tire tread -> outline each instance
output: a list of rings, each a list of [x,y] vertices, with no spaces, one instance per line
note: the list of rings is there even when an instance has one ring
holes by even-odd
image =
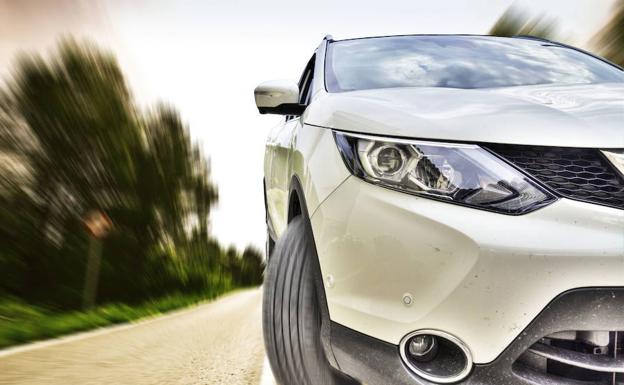
[[[325,355],[320,338],[320,296],[316,293],[315,280],[320,273],[313,262],[316,255],[312,238],[304,218],[298,216],[290,222],[286,231],[277,242],[267,267],[264,286],[263,315],[263,327],[267,355],[277,382],[282,385],[329,385],[356,384],[356,382],[336,372],[330,365]]]

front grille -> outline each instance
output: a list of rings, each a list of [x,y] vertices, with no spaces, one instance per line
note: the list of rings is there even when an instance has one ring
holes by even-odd
[[[553,147],[514,145],[503,145],[493,144],[486,147],[534,177],[560,195],[567,198],[624,209],[624,178],[618,172],[602,155],[599,150],[595,149]]]
[[[521,377],[533,379],[533,383],[555,384],[620,385],[624,384],[624,333],[615,331],[569,331],[556,333],[545,337],[531,347],[522,355],[518,359],[514,365],[513,371]]]

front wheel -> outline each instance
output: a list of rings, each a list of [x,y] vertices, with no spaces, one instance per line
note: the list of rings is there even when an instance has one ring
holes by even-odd
[[[263,330],[268,359],[277,382],[282,385],[354,385],[358,382],[344,376],[331,367],[325,355],[321,340],[321,310],[320,297],[314,280],[321,276],[316,263],[316,254],[312,237],[303,218],[299,215],[290,222],[287,229],[277,242],[268,264],[264,285],[263,310]]]

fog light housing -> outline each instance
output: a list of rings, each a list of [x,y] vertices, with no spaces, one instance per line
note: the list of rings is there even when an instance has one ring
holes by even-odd
[[[438,349],[438,344],[437,337],[432,335],[424,334],[422,335],[417,335],[411,338],[408,343],[408,353],[411,358],[417,361],[422,362],[427,362],[432,360],[437,355]]]
[[[429,381],[437,383],[451,383],[461,381],[469,375],[473,366],[471,354],[466,345],[459,339],[447,333],[436,330],[421,330],[409,334],[402,339],[399,349],[402,360],[409,370],[414,374]]]

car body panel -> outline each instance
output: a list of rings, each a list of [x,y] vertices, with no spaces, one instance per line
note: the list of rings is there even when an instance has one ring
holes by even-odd
[[[304,190],[305,197],[301,197],[306,203],[307,212],[312,215],[323,200],[350,175],[344,165],[334,141],[333,134],[330,130],[312,126],[302,126],[299,117],[281,124],[273,130],[269,138],[265,155],[265,180],[267,199],[267,208],[269,219],[276,236],[280,236],[287,226],[289,193],[293,176],[299,178]]]
[[[396,345],[409,332],[421,329],[436,329],[451,333],[465,342],[472,352],[475,363],[488,363],[494,360],[557,295],[574,288],[601,286],[612,287],[624,285],[624,211],[585,203],[562,199],[549,206],[523,216],[510,216],[473,209],[401,193],[371,184],[350,176],[318,209],[311,219],[322,273],[326,283],[326,293],[331,320],[373,337]],[[402,302],[406,293],[414,299],[409,307]]]
[[[340,130],[378,135],[466,142],[483,142],[568,147],[624,148],[624,84],[608,84],[570,85],[565,86],[549,85],[525,86],[487,89],[422,88],[393,88],[322,94],[312,102],[304,114],[304,121],[308,124]]]
[[[293,138],[296,127],[299,123],[298,119],[281,123],[272,129],[267,140],[265,151],[264,172],[265,170],[265,191],[267,199],[267,214],[274,231],[281,230],[286,226],[288,202],[288,192],[290,181],[290,177],[292,174],[290,165],[291,161],[291,153]]]

